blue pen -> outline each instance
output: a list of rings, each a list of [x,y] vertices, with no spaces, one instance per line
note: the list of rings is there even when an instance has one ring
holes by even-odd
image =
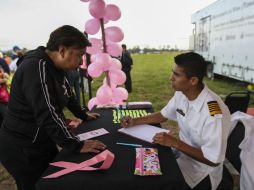
[[[135,147],[142,147],[142,145],[138,144],[124,143],[117,142],[116,144],[121,145]]]

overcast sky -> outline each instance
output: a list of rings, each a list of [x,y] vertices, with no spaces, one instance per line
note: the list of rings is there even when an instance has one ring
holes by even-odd
[[[165,45],[176,46],[181,49],[187,49],[189,46],[189,37],[192,33],[191,14],[204,7],[216,1],[217,0],[103,0],[108,4],[115,4],[121,9],[122,15],[118,21],[111,21],[105,26],[118,26],[123,30],[125,37],[121,43],[125,43],[130,47],[138,45],[141,47],[149,46],[150,47],[161,47]],[[45,45],[48,39],[50,32],[60,26],[67,24],[72,25],[83,31],[86,21],[91,18],[88,9],[88,3],[81,2],[80,0],[0,0],[0,49],[4,50],[11,49],[15,44],[22,48],[25,47],[29,49],[35,48],[40,45]]]

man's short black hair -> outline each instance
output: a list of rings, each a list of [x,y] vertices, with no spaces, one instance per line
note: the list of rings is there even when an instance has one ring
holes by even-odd
[[[89,41],[85,35],[77,29],[74,27],[69,25],[66,25],[62,26],[53,31],[50,35],[46,48],[51,51],[57,51],[61,45],[67,47],[84,48],[91,45]]]
[[[188,52],[186,53],[185,53],[178,55],[174,58],[175,62],[178,66],[183,68],[185,73],[188,78],[194,77],[198,77],[199,78],[199,82],[202,82],[204,75],[205,77],[207,64],[206,62],[202,56],[196,53],[192,52]]]
[[[126,49],[127,48],[126,44],[123,44],[121,45],[123,49]]]
[[[13,51],[16,52],[21,50],[16,44],[13,48]]]

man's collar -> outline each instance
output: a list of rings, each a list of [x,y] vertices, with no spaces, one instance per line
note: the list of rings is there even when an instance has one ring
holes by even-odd
[[[192,105],[196,112],[200,112],[201,108],[205,101],[208,93],[208,90],[206,85],[205,84],[203,89],[195,100],[192,101]]]

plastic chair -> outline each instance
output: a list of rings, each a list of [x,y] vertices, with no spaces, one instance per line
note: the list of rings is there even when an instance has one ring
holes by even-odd
[[[234,184],[233,178],[228,169],[224,166],[223,167],[223,171],[222,180],[219,185],[217,189],[215,190],[233,190]]]
[[[229,137],[227,142],[226,157],[229,162],[233,165],[236,170],[240,173],[241,165],[240,154],[241,150],[239,147],[240,144],[244,138],[245,134],[245,129],[244,125],[240,122],[239,121],[231,133]],[[223,170],[223,177],[221,182],[217,190],[232,190],[234,185],[233,178],[232,176],[226,167],[224,165]]]
[[[224,103],[225,101],[225,103],[228,107],[231,114],[237,111],[240,111],[246,113],[248,106],[250,98],[250,95],[248,91],[235,91],[237,92],[233,92],[226,96]]]
[[[243,141],[245,134],[245,128],[242,122],[238,122],[237,124],[231,133],[228,139],[228,141],[226,153],[226,157],[231,164],[233,165],[236,170],[240,173],[241,166],[241,162],[240,157],[241,150],[239,147],[240,143]]]

